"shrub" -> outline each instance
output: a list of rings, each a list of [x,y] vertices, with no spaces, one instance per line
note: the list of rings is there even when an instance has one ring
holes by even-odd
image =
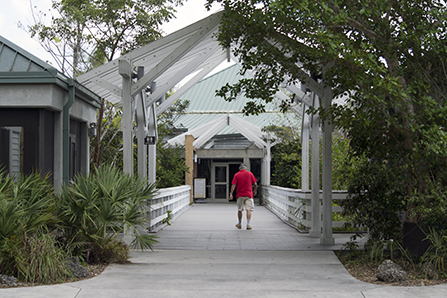
[[[374,242],[393,239],[398,241],[401,237],[400,233],[402,220],[401,213],[405,210],[406,206],[404,199],[403,200],[405,191],[397,181],[399,176],[398,171],[394,171],[389,164],[378,161],[366,162],[355,164],[352,175],[349,182],[349,199],[341,201],[340,205],[343,207],[342,215],[350,217],[355,225],[365,227],[369,229],[369,240]]]
[[[43,281],[39,276],[48,276],[48,272],[53,272],[54,263],[47,263],[45,259],[48,255],[53,255],[54,251],[62,252],[55,247],[55,242],[49,239],[48,231],[54,228],[56,221],[53,212],[55,208],[55,198],[53,195],[53,188],[48,180],[48,176],[41,176],[40,173],[34,173],[28,176],[21,176],[17,183],[8,175],[1,171],[0,176],[0,273],[15,276],[22,280],[28,281],[39,282]],[[32,248],[39,243],[38,250]],[[61,276],[61,272],[57,271],[56,275]],[[37,262],[40,266],[34,266]]]
[[[422,263],[427,262],[431,263],[434,267],[439,273],[440,275],[445,277],[447,273],[445,269],[445,264],[447,261],[447,235],[443,232],[438,233],[435,229],[430,229],[427,235],[427,239],[430,241],[430,245],[428,249],[425,253],[422,258]],[[423,272],[424,276],[428,272]]]
[[[73,276],[66,265],[67,255],[65,250],[58,246],[52,234],[44,233],[38,233],[33,237],[25,237],[23,240],[23,247],[20,252],[20,258],[26,265],[23,269],[23,281],[33,283],[43,284],[44,283],[56,283],[63,282],[67,276],[68,277]]]
[[[81,255],[89,263],[105,262],[110,261],[111,256],[108,248],[114,243],[120,233],[129,233],[136,238],[130,245],[142,249],[151,248],[156,241],[157,236],[140,234],[137,228],[145,224],[147,211],[146,200],[152,197],[155,191],[153,185],[148,185],[147,181],[138,177],[125,174],[112,166],[104,166],[96,169],[92,175],[78,175],[70,185],[63,188],[59,197],[59,216],[69,244],[74,250],[75,254]]]

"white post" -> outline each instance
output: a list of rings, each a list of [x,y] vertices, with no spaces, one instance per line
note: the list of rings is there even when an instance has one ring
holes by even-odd
[[[155,136],[155,144],[152,144],[148,145],[148,179],[150,184],[155,183],[156,181],[156,143],[158,142],[157,125],[156,107],[154,102],[151,107],[149,109],[149,113],[148,134],[151,136]]]
[[[328,246],[336,244],[335,243],[332,233],[332,136],[333,126],[332,119],[325,119],[323,123],[323,176],[322,180],[323,186],[323,233],[319,244]],[[324,110],[330,108],[332,99],[332,89],[328,86],[324,86],[324,96],[322,102]]]
[[[263,161],[264,167],[264,180],[262,184],[265,185],[270,185],[271,173],[271,142],[270,137],[269,135],[267,139],[266,154]]]
[[[250,162],[249,157],[245,156],[244,155],[243,162],[246,166],[248,171],[249,169],[249,171],[251,170],[250,167]]]
[[[144,105],[143,100],[146,100],[141,93],[136,97],[137,103],[137,111],[136,115],[137,121],[137,130],[136,134],[138,142],[138,149],[137,147],[138,157],[137,161],[138,165],[138,173],[141,177],[146,178],[147,176],[147,145],[145,145],[145,135],[146,137],[145,122]]]
[[[311,229],[308,235],[312,238],[321,238],[321,227],[320,223],[321,219],[320,200],[320,167],[319,163],[320,159],[320,147],[319,145],[321,136],[320,129],[320,119],[318,114],[312,114],[312,140],[311,147],[312,145],[311,168],[312,173],[311,198]],[[313,107],[318,110],[319,107],[319,101],[317,97],[314,92],[313,97]]]
[[[131,66],[129,62],[125,60],[119,60],[119,73],[122,77],[122,101],[123,115],[121,124],[121,128],[123,133],[123,161],[124,173],[133,174],[133,150],[132,127],[132,105],[131,98],[132,70]]]
[[[301,136],[302,150],[302,177],[301,188],[304,192],[309,190],[309,116],[307,113],[308,107],[303,101],[302,106],[302,132]]]

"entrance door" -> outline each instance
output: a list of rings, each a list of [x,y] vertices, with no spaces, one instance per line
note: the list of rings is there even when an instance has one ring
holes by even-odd
[[[221,200],[228,200],[229,192],[229,177],[228,164],[214,164],[213,169],[213,179],[214,189],[213,193],[214,195],[214,199]]]

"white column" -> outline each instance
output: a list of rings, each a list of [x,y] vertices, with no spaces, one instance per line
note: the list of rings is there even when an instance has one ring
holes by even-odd
[[[320,200],[320,162],[320,145],[319,147],[321,135],[320,130],[320,119],[318,114],[312,114],[312,143],[311,141],[312,151],[311,162],[312,180],[311,191],[312,189],[311,198],[311,229],[308,235],[312,238],[321,238],[321,227],[320,223],[321,219]],[[319,107],[319,101],[317,96],[313,93],[313,107],[317,110]]]
[[[154,102],[151,107],[149,109],[149,115],[148,132],[149,136],[155,136],[155,144],[152,144],[148,145],[148,179],[150,184],[155,183],[156,181],[156,145],[158,141],[157,126],[156,107]]]
[[[309,116],[307,113],[308,107],[303,101],[302,106],[302,131],[301,135],[302,151],[302,177],[301,188],[304,192],[309,190]]]
[[[244,155],[243,162],[246,166],[248,171],[252,170],[250,168],[250,162],[249,157],[245,156]]]
[[[150,184],[155,183],[156,181],[156,145],[148,145],[148,180]]]
[[[146,178],[147,176],[147,145],[145,145],[145,135],[146,137],[145,123],[144,104],[143,102],[144,98],[141,93],[136,96],[137,105],[136,103],[137,111],[136,115],[137,125],[137,130],[136,134],[138,143],[138,149],[137,147],[138,157],[137,162],[138,173],[141,177]]]
[[[123,161],[124,173],[127,173],[133,175],[133,150],[132,127],[132,116],[131,89],[131,83],[132,71],[131,66],[129,62],[125,60],[119,60],[119,73],[122,77],[122,102],[123,114],[121,124],[121,129],[123,133]]]
[[[264,167],[264,179],[262,182],[263,185],[270,185],[271,173],[271,141],[269,136],[267,139],[266,154],[263,161]]]
[[[323,233],[319,244],[330,246],[335,244],[335,242],[332,233],[332,137],[333,125],[331,120],[325,119],[323,123],[323,176],[322,180],[323,186]],[[324,96],[322,102],[323,108],[326,109],[330,108],[332,99],[332,91],[330,87],[326,86],[324,88]]]

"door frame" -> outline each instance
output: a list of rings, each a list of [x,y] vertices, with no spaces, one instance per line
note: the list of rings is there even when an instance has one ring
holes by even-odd
[[[213,162],[211,168],[211,197],[212,201],[217,202],[217,201],[222,202],[228,202],[229,200],[229,188],[230,184],[229,177],[229,163],[227,162]],[[221,185],[225,184],[226,186],[226,194],[225,199],[216,199],[215,194],[216,187],[215,174],[215,168],[218,167],[225,167],[226,169],[226,182],[221,182],[217,183],[217,185]]]

